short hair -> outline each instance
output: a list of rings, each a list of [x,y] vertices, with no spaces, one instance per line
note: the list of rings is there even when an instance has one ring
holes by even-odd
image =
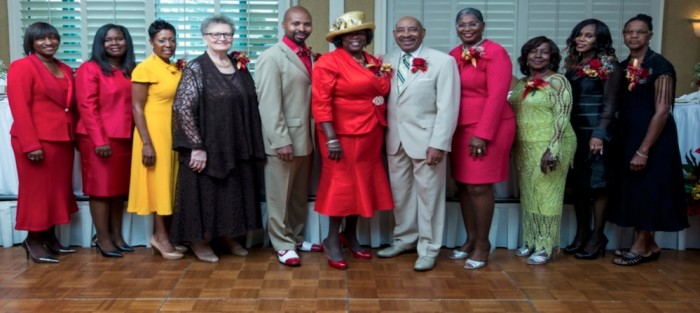
[[[55,27],[47,23],[43,22],[35,22],[28,27],[25,31],[23,43],[23,49],[25,54],[28,55],[34,52],[33,44],[35,40],[49,37],[50,38],[57,38],[60,44],[61,37],[59,33]]]
[[[465,15],[472,15],[478,19],[482,24],[485,24],[482,12],[475,8],[470,8],[465,8],[459,11],[456,16],[455,21],[455,23],[458,23],[461,17]]]
[[[115,29],[121,31],[124,36],[126,43],[126,50],[121,60],[121,69],[129,77],[135,65],[135,57],[132,39],[128,30],[128,29],[123,26],[109,23],[104,25],[98,29],[94,36],[90,61],[96,62],[100,67],[103,73],[108,76],[112,76],[112,68],[108,60],[107,54],[104,46],[105,38],[110,30]]]
[[[530,71],[527,64],[527,56],[531,51],[539,46],[544,43],[548,43],[550,47],[550,64],[549,69],[556,72],[559,68],[559,64],[562,58],[558,46],[550,39],[544,36],[539,36],[533,38],[529,40],[522,46],[521,50],[521,54],[518,58],[518,62],[520,67],[520,72],[524,75],[529,75]]]
[[[649,31],[653,31],[653,26],[652,22],[653,18],[651,16],[644,14],[637,14],[636,16],[629,19],[624,25],[623,30],[627,27],[628,24],[634,21],[641,21],[645,23],[649,29]]]
[[[177,34],[175,27],[171,24],[161,19],[158,19],[151,23],[148,29],[149,38],[152,40],[155,38],[156,34],[163,30],[168,30],[172,31],[174,35],[178,35]]]
[[[607,25],[603,22],[597,19],[586,19],[577,24],[573,29],[566,41],[566,47],[568,54],[565,60],[565,65],[566,69],[570,69],[580,62],[582,57],[576,51],[576,39],[580,34],[583,28],[589,25],[594,25],[596,39],[592,47],[597,57],[606,56],[610,56],[616,58],[611,34]]]
[[[342,46],[342,41],[343,37],[353,33],[355,32],[350,32],[352,33],[348,33],[340,35],[335,36],[332,40],[333,45],[337,48],[343,47]],[[366,45],[370,45],[373,39],[373,31],[370,29],[359,30],[364,31],[366,34],[367,39],[366,41]]]
[[[229,18],[223,15],[218,14],[207,18],[203,20],[200,27],[200,31],[202,35],[205,35],[207,29],[213,24],[226,24],[230,26],[232,30],[233,33],[235,33],[235,23]]]

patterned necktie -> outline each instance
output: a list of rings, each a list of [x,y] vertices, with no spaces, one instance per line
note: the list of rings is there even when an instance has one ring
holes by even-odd
[[[398,82],[398,86],[401,87],[404,83],[406,79],[408,76],[410,67],[409,60],[412,56],[408,53],[406,53],[402,56],[401,60],[397,74]]]
[[[311,56],[310,49],[304,46],[304,47],[299,48],[297,55],[301,57],[306,57]]]

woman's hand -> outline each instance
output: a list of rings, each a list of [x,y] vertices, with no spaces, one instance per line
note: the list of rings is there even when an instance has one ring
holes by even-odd
[[[591,137],[589,141],[589,147],[591,154],[595,155],[598,154],[603,155],[603,149],[604,147],[603,140],[598,138],[592,137]]]
[[[189,167],[194,171],[200,173],[205,169],[207,160],[207,154],[205,150],[197,149],[193,150],[192,150],[190,158]]]
[[[471,156],[475,159],[477,158],[482,159],[486,153],[486,147],[487,143],[486,140],[480,138],[475,136],[473,136],[470,141],[470,156]]]
[[[335,139],[331,139],[326,142],[326,145],[328,149],[328,157],[332,160],[338,161],[341,159],[343,150],[339,140]]]
[[[142,164],[147,167],[150,167],[154,165],[156,160],[155,151],[151,143],[144,143],[142,149]]]
[[[546,174],[549,172],[556,170],[557,164],[558,162],[556,158],[552,156],[550,151],[548,148],[543,155],[541,159],[541,163],[540,166],[542,173]]]
[[[39,162],[43,160],[44,158],[44,154],[43,149],[38,149],[27,153],[27,155],[28,159],[33,162]]]
[[[95,151],[97,155],[101,158],[107,158],[111,157],[112,152],[111,147],[108,143],[107,145],[100,146],[95,148]]]
[[[648,154],[641,153],[638,149],[633,156],[630,162],[630,169],[633,171],[639,171],[643,170],[646,166],[648,158]]]

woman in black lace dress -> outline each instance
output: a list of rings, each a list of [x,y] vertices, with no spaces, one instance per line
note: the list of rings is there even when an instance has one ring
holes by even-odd
[[[652,17],[640,14],[625,23],[623,33],[624,42],[630,51],[630,56],[620,65],[625,69],[627,85],[620,108],[620,144],[623,152],[616,167],[619,171],[620,182],[612,194],[610,221],[624,227],[634,227],[636,231],[636,239],[629,251],[615,251],[619,257],[613,260],[614,265],[635,265],[655,260],[660,257],[660,249],[653,236],[654,231],[678,231],[688,227],[681,163],[676,126],[673,117],[670,113],[673,107],[676,75],[672,64],[662,56],[649,48],[649,43],[653,35]]]
[[[262,133],[254,82],[245,66],[247,59],[231,59],[227,54],[233,42],[233,23],[229,18],[218,15],[203,20],[201,30],[207,47],[206,52],[188,63],[180,81],[173,106],[173,148],[179,152],[179,165],[171,238],[173,243],[185,243],[190,244],[197,258],[206,262],[218,262],[218,258],[209,244],[212,239],[219,239],[234,255],[245,256],[247,252],[234,238],[260,226],[258,162],[264,159]]]
[[[574,201],[577,223],[577,232],[573,243],[561,249],[566,253],[576,253],[576,258],[587,259],[595,259],[605,248],[608,242],[603,232],[606,220],[605,213],[611,179],[611,143],[616,112],[624,82],[624,73],[617,60],[608,25],[596,19],[587,19],[575,25],[567,41],[568,56],[565,61],[566,76],[572,87],[573,104],[571,122],[577,137],[577,149],[574,159],[574,164],[569,176],[570,187],[574,190]],[[591,210],[594,218],[593,231],[591,231]]]

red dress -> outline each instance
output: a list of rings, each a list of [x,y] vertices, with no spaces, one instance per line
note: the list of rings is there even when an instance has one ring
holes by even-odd
[[[73,145],[74,131],[73,107],[74,101],[72,68],[54,59],[63,72],[64,78],[58,78],[51,74],[48,70],[33,53],[24,58],[11,63],[8,73],[8,100],[14,121],[10,132],[12,145],[17,166],[19,182],[16,222],[16,230],[43,231],[55,225],[69,223],[71,213],[77,212],[77,206],[72,190],[72,174],[74,151]],[[44,153],[44,160],[37,162],[29,161],[27,154],[41,148]]]
[[[312,85],[312,112],[318,127],[320,153],[322,158],[322,170],[314,209],[321,214],[329,216],[341,216],[358,215],[370,218],[375,210],[388,210],[394,207],[385,167],[382,161],[381,154],[386,123],[386,105],[383,101],[390,91],[390,80],[386,77],[379,77],[373,72],[355,62],[351,55],[341,48],[323,55],[314,65]],[[327,138],[319,125],[324,122],[332,122],[343,151],[340,161],[329,160],[326,144]],[[365,58],[370,63],[379,63],[374,57],[365,52]]]
[[[78,108],[80,115],[76,131],[78,135],[78,146],[80,151],[83,185],[83,191],[86,195],[105,197],[127,195],[129,190],[133,122],[132,119],[131,80],[120,71],[113,69],[111,77],[104,74],[97,63],[90,61],[81,65],[76,72],[76,92]],[[101,159],[95,152],[95,147],[108,145],[112,148],[112,157]]]
[[[481,45],[483,50],[481,56],[477,57],[476,66],[469,62],[462,60],[462,44],[456,47],[448,53],[455,58],[459,67],[461,86],[461,96],[458,126],[453,136],[451,159],[451,169],[453,178],[457,181],[468,184],[489,184],[507,180],[509,172],[509,157],[515,134],[515,119],[513,111],[507,102],[507,98],[512,76],[512,64],[506,50],[498,44],[489,40],[485,40]],[[487,141],[485,157],[475,159],[469,155],[470,149],[470,140],[474,135]]]

